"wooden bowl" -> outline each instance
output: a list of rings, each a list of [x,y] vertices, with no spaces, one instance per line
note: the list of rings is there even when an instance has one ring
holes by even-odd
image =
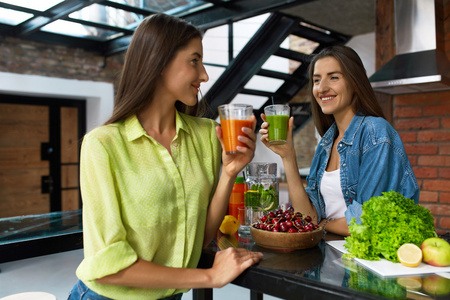
[[[321,240],[323,236],[323,227],[320,227],[314,231],[310,232],[289,233],[283,232],[273,232],[254,228],[252,225],[250,229],[251,236],[254,242],[259,246],[269,249],[288,251],[303,249],[308,249],[317,246]]]

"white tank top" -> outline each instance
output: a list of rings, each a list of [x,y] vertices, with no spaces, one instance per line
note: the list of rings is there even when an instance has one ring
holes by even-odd
[[[320,191],[325,203],[326,215],[327,218],[332,218],[336,219],[345,217],[345,212],[347,208],[342,191],[340,181],[340,169],[329,172],[325,171],[321,181],[320,187]]]

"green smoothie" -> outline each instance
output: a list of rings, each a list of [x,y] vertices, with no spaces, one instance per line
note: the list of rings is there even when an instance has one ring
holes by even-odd
[[[270,144],[282,144],[286,143],[287,134],[288,130],[288,124],[289,116],[287,115],[268,115],[270,116],[266,116],[266,120],[269,124],[268,130],[269,136],[269,140]]]

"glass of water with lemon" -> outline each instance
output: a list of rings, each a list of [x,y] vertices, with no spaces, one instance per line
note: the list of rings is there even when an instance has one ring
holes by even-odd
[[[247,189],[244,196],[244,208],[240,208],[239,215],[239,220],[240,224],[239,231],[240,236],[250,235],[250,230],[251,224],[255,222],[266,212],[278,209],[279,205],[279,194],[277,174],[277,163],[253,162],[247,165],[245,170]]]
[[[248,207],[258,208],[263,211],[269,211],[278,209],[279,203],[279,189],[277,175],[277,163],[255,162],[247,164],[245,171],[248,189],[245,193],[245,206]]]

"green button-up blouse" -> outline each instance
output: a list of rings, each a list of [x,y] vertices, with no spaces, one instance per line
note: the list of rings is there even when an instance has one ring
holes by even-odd
[[[83,205],[84,258],[77,270],[77,276],[91,289],[97,293],[113,299],[156,299],[166,297],[187,290],[141,289],[96,283],[96,279],[115,273],[130,266],[139,258],[170,267],[195,268],[199,260],[202,246],[208,205],[213,195],[218,182],[221,160],[221,147],[215,132],[216,121],[190,116],[176,112],[176,135],[171,144],[172,156],[165,148],[146,133],[135,115],[121,122],[99,127],[86,134],[82,144],[80,164],[80,181]]]

